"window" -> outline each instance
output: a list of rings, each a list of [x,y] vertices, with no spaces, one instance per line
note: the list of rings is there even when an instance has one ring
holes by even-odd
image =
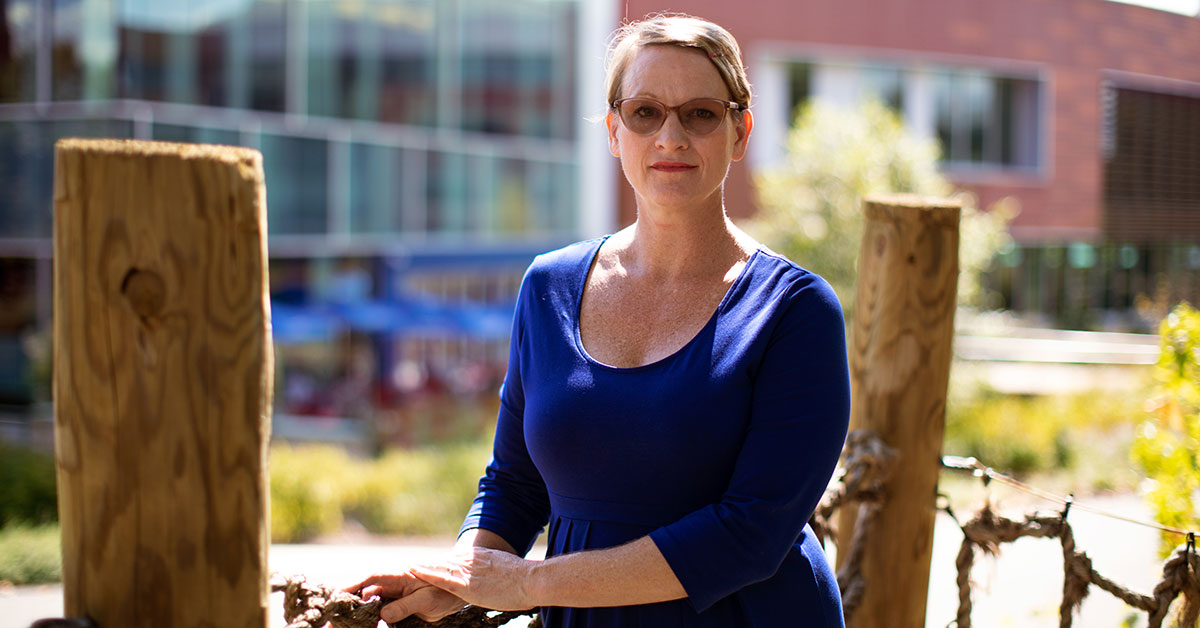
[[[10,0],[0,3],[0,102],[29,102],[36,99],[35,76],[34,64],[37,20],[36,19],[37,3],[32,0]]]
[[[574,125],[570,114],[574,109],[573,79],[575,52],[573,33],[575,4],[525,0],[501,2],[478,0],[468,0],[462,5],[461,44],[461,125],[463,129],[488,133],[565,138],[573,137]]]
[[[269,191],[268,202],[268,225],[271,234],[318,234],[327,232],[327,207],[328,141],[263,133],[261,148],[266,186]]]
[[[132,136],[133,124],[127,121],[95,119],[32,121],[0,120],[0,218],[0,238],[49,238],[52,233],[52,220],[54,161],[54,143],[60,139],[70,137],[102,137],[125,138]]]
[[[404,150],[395,147],[358,143],[353,143],[351,147],[349,178],[350,206],[350,228],[353,233],[396,233],[404,229],[402,211],[403,203],[402,190],[404,171]]]
[[[810,98],[847,106],[867,98],[874,98],[896,111],[919,133],[929,135],[940,143],[943,164],[950,169],[986,167],[1015,168],[1035,168],[1039,165],[1040,109],[1040,82],[1035,79],[1004,76],[986,71],[966,68],[930,68],[918,65],[902,66],[871,64],[793,62],[785,65],[790,114]]]
[[[950,165],[989,165],[1033,168],[1038,165],[1037,139],[1039,135],[1038,82],[1034,80],[1000,77],[978,72],[956,71],[941,71],[933,75],[934,97],[933,101],[937,138],[941,147],[943,161]]]
[[[1105,119],[1105,135],[1109,138],[1104,167],[1105,235],[1118,240],[1138,242],[1200,238],[1200,142],[1200,98],[1107,86],[1105,92],[1112,103]]]
[[[434,119],[436,40],[436,9],[432,0],[405,0],[393,2],[354,2],[335,0],[304,3],[306,51],[306,112],[313,115],[430,125]]]

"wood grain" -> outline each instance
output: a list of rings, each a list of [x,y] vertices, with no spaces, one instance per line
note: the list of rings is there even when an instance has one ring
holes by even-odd
[[[267,276],[265,191],[260,153],[249,149],[149,142],[69,139],[56,144],[54,262],[54,378],[56,453],[63,546],[65,615],[92,617],[101,628],[267,627],[268,488],[266,466],[273,374]]]
[[[924,628],[938,478],[957,291],[960,205],[955,201],[908,196],[870,197],[864,201],[865,223],[858,265],[856,309],[852,326],[849,358],[852,392],[851,429],[873,429],[898,454],[888,486],[886,500],[874,527],[879,532],[868,540],[862,572],[867,580],[863,601],[848,623],[850,627]],[[840,548],[850,546],[857,509],[842,509],[839,527]]]

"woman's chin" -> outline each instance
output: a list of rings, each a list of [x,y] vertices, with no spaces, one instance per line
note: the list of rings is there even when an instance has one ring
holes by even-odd
[[[696,195],[694,186],[682,186],[678,189],[657,189],[648,194],[640,195],[642,202],[640,206],[644,205],[648,209],[658,209],[664,211],[685,211],[690,213],[709,206],[719,209],[721,207],[719,190],[715,195]]]

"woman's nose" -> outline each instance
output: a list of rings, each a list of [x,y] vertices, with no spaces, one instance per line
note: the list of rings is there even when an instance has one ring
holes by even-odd
[[[677,149],[684,148],[688,145],[690,138],[683,126],[677,112],[671,110],[667,116],[655,137],[657,147],[661,149]]]

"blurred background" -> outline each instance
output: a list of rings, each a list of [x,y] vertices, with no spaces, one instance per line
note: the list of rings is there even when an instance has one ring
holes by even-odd
[[[749,158],[733,169],[725,192],[729,213],[806,267],[833,276],[854,266],[820,252],[855,232],[836,217],[863,192],[899,190],[961,192],[989,223],[964,244],[976,285],[960,313],[955,380],[963,391],[948,411],[947,453],[985,454],[1017,471],[1074,468],[1087,427],[1116,430],[1091,486],[1135,490],[1137,474],[1128,454],[1159,351],[1159,323],[1180,302],[1200,298],[1200,0],[1132,4],[1101,0],[974,2],[959,0],[726,1],[574,0],[0,0],[0,442],[8,452],[51,449],[52,144],[62,137],[116,137],[240,145],[262,150],[268,188],[270,283],[277,360],[273,465],[311,468],[312,453],[290,464],[287,453],[306,443],[332,443],[330,467],[373,461],[450,501],[396,504],[394,482],[346,496],[331,488],[326,505],[312,484],[274,485],[281,539],[308,539],[353,521],[377,532],[442,533],[460,516],[487,454],[516,292],[525,267],[536,253],[615,230],[634,220],[634,201],[604,141],[603,57],[609,37],[622,21],[664,9],[690,12],[723,24],[740,40],[755,90],[755,126]],[[793,176],[821,157],[801,158],[812,137],[847,136],[850,127],[876,139],[854,170],[866,172],[911,140],[918,183],[883,173],[878,184],[844,173],[835,175],[851,195],[838,211],[810,180]],[[818,116],[825,111],[884,111],[886,128]],[[327,522],[315,514],[336,501],[347,515]],[[430,527],[422,517],[439,508],[450,523]],[[1118,403],[1097,402],[1097,388],[1122,395]],[[880,127],[906,139],[880,143]]]

